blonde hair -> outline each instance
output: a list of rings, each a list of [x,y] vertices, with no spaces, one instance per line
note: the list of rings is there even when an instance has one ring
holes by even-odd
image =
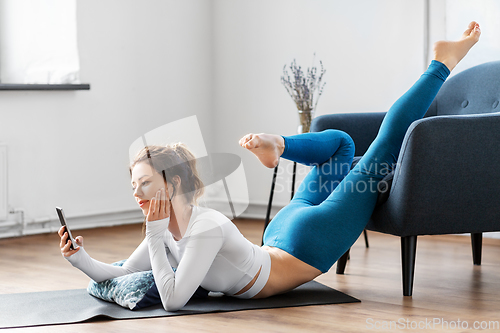
[[[129,167],[130,174],[137,163],[146,162],[158,173],[163,176],[164,181],[173,185],[176,191],[174,195],[179,194],[184,194],[188,204],[198,204],[198,200],[203,194],[204,190],[204,186],[197,169],[196,158],[188,148],[183,143],[177,143],[164,146],[157,145],[147,146],[140,150]],[[175,188],[175,184],[172,179],[176,176],[180,177],[181,183],[180,188]]]

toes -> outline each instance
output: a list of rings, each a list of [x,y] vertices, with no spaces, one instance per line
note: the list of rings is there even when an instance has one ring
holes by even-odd
[[[465,38],[464,39],[472,41],[473,44],[472,45],[476,43],[478,41],[481,34],[481,31],[479,25],[478,25],[476,26],[475,26],[469,35]]]
[[[478,35],[480,35],[481,31],[479,26],[477,23],[472,33]]]
[[[250,134],[252,133],[246,135],[239,140],[239,144],[244,148],[250,149],[251,148],[254,146],[253,140],[254,138],[254,134]]]
[[[475,26],[472,21],[464,32],[462,36],[464,37],[462,38],[464,38],[470,35],[473,30]]]
[[[246,135],[239,140],[239,144],[242,146],[246,146],[245,145],[251,138],[252,134],[248,134]]]
[[[480,28],[478,23],[474,21],[471,21],[473,22],[469,23],[468,27],[465,31],[463,35],[463,38],[468,38],[466,37],[473,36],[479,34],[480,34]]]
[[[256,147],[257,143],[257,139],[252,134],[252,136],[248,138],[244,145],[246,149],[252,149]]]

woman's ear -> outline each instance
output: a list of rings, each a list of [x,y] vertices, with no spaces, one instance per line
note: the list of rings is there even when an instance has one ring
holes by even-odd
[[[176,189],[179,188],[180,188],[181,184],[181,178],[177,175],[172,178],[173,185],[174,185]]]

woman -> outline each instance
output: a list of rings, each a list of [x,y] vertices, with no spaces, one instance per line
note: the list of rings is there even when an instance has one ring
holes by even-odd
[[[93,260],[83,249],[83,237],[76,237],[78,249],[70,250],[67,234],[62,227],[59,231],[61,252],[70,262],[97,282],[138,271],[152,270],[163,306],[168,311],[174,311],[183,307],[200,285],[205,289],[243,298],[263,298],[290,290],[325,273],[356,240],[372,214],[377,198],[376,186],[395,163],[406,131],[412,122],[422,117],[451,71],[479,39],[480,31],[477,22],[471,22],[459,42],[440,41],[434,45],[435,57],[428,69],[412,87],[389,110],[382,124],[378,135],[364,156],[354,169],[349,171],[354,151],[352,139],[344,132],[331,130],[286,137],[264,134],[249,134],[240,140],[240,145],[254,153],[265,166],[273,168],[281,157],[309,165],[315,165],[301,184],[292,201],[275,216],[264,234],[264,246],[259,247],[246,240],[226,217],[213,210],[196,206],[195,202],[202,189],[194,163],[188,164],[194,157],[183,146],[161,147],[147,147],[137,157],[130,168],[134,195],[146,218],[146,237],[121,268]]]

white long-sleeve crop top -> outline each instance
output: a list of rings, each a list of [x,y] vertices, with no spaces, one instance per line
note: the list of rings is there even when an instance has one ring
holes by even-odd
[[[268,252],[247,240],[230,220],[220,213],[208,208],[193,206],[192,214],[184,237],[177,242],[168,229],[169,219],[147,222],[145,239],[130,256],[122,266],[112,266],[91,258],[83,248],[71,256],[67,258],[73,266],[77,267],[92,279],[97,282],[140,271],[152,270],[155,281],[164,307],[166,311],[176,311],[184,306],[200,285],[207,290],[242,298],[252,298],[265,286],[270,274],[271,260]],[[259,277],[249,290],[240,295],[234,295],[246,286],[257,274],[260,270]],[[176,268],[175,273],[172,267]]]

